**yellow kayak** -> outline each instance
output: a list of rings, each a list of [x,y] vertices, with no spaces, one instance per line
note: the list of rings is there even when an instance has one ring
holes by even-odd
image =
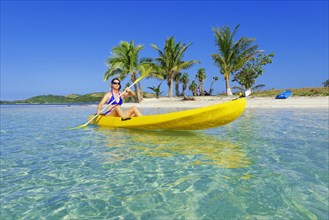
[[[153,115],[147,115],[139,117],[132,117],[131,119],[122,121],[120,117],[113,117],[98,115],[90,124],[115,128],[129,128],[147,130],[198,130],[221,126],[230,123],[239,117],[244,111],[246,104],[246,98],[239,98],[234,100],[227,102],[204,107],[193,109],[169,113]],[[94,115],[91,115],[88,120],[91,120]]]

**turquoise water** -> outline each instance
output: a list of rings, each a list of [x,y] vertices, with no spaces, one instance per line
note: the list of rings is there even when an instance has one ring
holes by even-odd
[[[328,219],[328,154],[329,149],[328,110],[291,110],[249,109],[237,120],[226,126],[202,131],[190,132],[178,132],[142,131],[118,129],[108,129],[90,126],[86,129],[70,131],[66,128],[85,123],[88,116],[95,111],[95,107],[81,106],[1,106],[1,219]],[[157,113],[164,110],[147,109],[144,113]]]

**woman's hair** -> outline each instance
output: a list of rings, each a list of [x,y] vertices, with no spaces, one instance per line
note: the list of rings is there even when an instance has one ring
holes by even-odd
[[[121,87],[121,83],[120,79],[116,78],[114,78],[111,80],[111,84],[114,84],[112,83],[116,80],[120,82],[119,89],[120,91]]]

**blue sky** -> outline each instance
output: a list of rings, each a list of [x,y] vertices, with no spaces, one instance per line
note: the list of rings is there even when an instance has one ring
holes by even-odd
[[[256,39],[255,43],[266,53],[275,52],[274,62],[265,67],[263,75],[257,80],[256,84],[265,84],[267,89],[314,87],[323,87],[322,82],[328,79],[328,1],[136,1],[5,1],[1,0],[1,100],[14,100],[23,99],[38,95],[52,94],[56,95],[79,94],[107,91],[110,83],[102,80],[107,67],[106,60],[111,54],[111,49],[122,41],[134,40],[136,44],[142,44],[145,48],[140,52],[141,57],[156,57],[157,53],[149,44],[155,44],[162,49],[166,38],[174,35],[176,42],[193,43],[185,54],[184,60],[196,59],[202,63],[186,71],[192,80],[199,68],[206,68],[207,79],[204,88],[208,90],[213,76],[221,77],[214,85],[214,93],[225,92],[225,83],[210,55],[216,52],[212,27],[229,26],[233,29],[236,25],[241,24],[236,39],[244,36]],[[158,85],[160,81],[145,79],[141,82],[145,91],[152,92],[145,87]],[[164,95],[168,91],[165,81],[161,87]]]

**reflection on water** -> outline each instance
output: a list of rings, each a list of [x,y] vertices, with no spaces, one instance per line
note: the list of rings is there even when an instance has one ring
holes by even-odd
[[[198,132],[152,132],[118,129],[105,129],[94,126],[72,131],[66,129],[86,120],[86,116],[94,112],[95,108],[90,108],[86,113],[86,107],[71,107],[16,106],[8,108],[1,108],[0,205],[0,219],[241,219],[328,219],[329,206],[328,197],[328,111],[312,110],[248,110],[237,120],[225,126]]]
[[[128,159],[131,156],[135,156],[142,155],[154,157],[174,157],[182,155],[185,155],[193,165],[200,165],[204,164],[220,166],[224,168],[240,168],[248,166],[250,163],[250,159],[238,144],[220,140],[213,136],[198,132],[180,131],[140,131],[136,130],[99,128],[99,130],[105,133],[109,147],[117,147],[119,150],[109,153],[110,159],[109,163],[124,159]],[[120,149],[120,146],[126,146],[128,145],[132,145],[131,149],[136,150],[140,153],[132,155],[128,152]]]

